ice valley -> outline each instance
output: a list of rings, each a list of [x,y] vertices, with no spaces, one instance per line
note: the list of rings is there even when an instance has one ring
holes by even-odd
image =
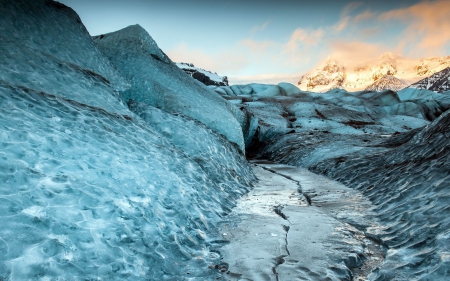
[[[290,84],[260,85],[206,86],[189,76],[167,57],[147,32],[138,25],[91,38],[75,12],[57,1],[1,1],[0,10],[0,221],[0,280],[448,280],[450,273],[450,160],[449,156],[450,94],[411,87],[398,91],[364,91],[351,93],[338,89],[320,94],[302,91]]]

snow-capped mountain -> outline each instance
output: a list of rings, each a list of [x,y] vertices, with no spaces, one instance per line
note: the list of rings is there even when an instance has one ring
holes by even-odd
[[[391,75],[386,75],[381,78],[377,80],[371,85],[370,85],[364,89],[367,90],[374,91],[378,91],[389,90],[398,91],[408,86],[409,85],[402,80],[395,77]]]
[[[448,67],[434,74],[415,83],[408,87],[420,89],[425,89],[436,92],[440,93],[441,92],[449,91],[450,89],[450,67]]]
[[[298,82],[299,89],[319,92],[323,92],[336,87],[343,88],[349,91],[356,91],[365,89],[386,75],[389,75],[404,81],[408,84],[414,83],[425,77],[440,71],[450,66],[450,56],[418,59],[409,59],[390,53],[386,53],[378,58],[371,60],[359,63],[344,61],[334,58],[329,58],[315,69],[304,75]]]
[[[203,83],[208,86],[212,85],[215,86],[228,86],[228,80],[227,76],[220,76],[216,73],[211,72],[194,66],[192,63],[184,63],[180,62],[182,63],[176,63],[176,65],[186,73],[195,79]]]

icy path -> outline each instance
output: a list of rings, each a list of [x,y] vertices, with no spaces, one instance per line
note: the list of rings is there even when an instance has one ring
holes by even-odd
[[[368,238],[367,230],[378,225],[368,221],[372,218],[370,211],[371,204],[357,192],[325,177],[317,175],[301,168],[259,161],[254,163],[254,171],[260,181],[253,190],[241,199],[231,215],[229,221],[223,224],[221,230],[223,238],[230,242],[221,249],[225,264],[229,264],[225,278],[232,280],[350,280],[366,280],[365,276],[383,260],[383,252],[377,242]]]

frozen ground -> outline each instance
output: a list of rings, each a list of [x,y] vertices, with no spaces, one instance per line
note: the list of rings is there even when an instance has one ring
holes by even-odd
[[[449,190],[449,133],[450,119],[448,109],[448,95],[435,93],[426,90],[406,89],[399,92],[362,92],[357,95],[336,90],[334,96],[326,94],[322,96],[306,93],[298,97],[298,102],[283,98],[259,99],[258,103],[263,103],[269,108],[280,106],[286,109],[296,109],[292,112],[287,111],[286,119],[293,124],[298,123],[298,117],[310,119],[309,128],[295,128],[286,134],[281,134],[266,141],[254,141],[250,149],[257,157],[269,159],[276,162],[303,167],[317,173],[324,174],[343,183],[349,187],[357,190],[374,204],[373,212],[382,226],[373,232],[387,248],[386,259],[374,271],[370,276],[372,280],[448,280],[450,275],[448,254],[449,210],[448,206]],[[267,121],[257,125],[269,127]],[[255,118],[260,118],[254,110]]]
[[[259,161],[254,163],[254,171],[259,181],[253,190],[241,198],[226,223],[221,226],[222,237],[230,242],[220,250],[224,257],[223,261],[227,279],[234,280],[365,280],[366,275],[383,261],[383,250],[370,233],[379,227],[371,211],[372,204],[358,192],[334,181],[310,172],[302,168]]]

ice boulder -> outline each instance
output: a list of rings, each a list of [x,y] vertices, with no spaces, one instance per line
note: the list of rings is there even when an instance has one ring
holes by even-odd
[[[140,25],[133,25],[118,31],[94,37],[94,40],[104,55],[108,57],[112,63],[118,70],[131,84],[131,88],[121,93],[126,102],[130,99],[156,107],[170,113],[181,113],[199,121],[220,134],[224,135],[227,139],[238,146],[244,152],[244,143],[241,125],[238,119],[242,118],[242,113],[212,90],[186,74],[162,52],[149,34]]]
[[[300,94],[301,92],[299,88],[292,84],[284,82],[280,83],[277,85],[284,90],[287,96],[290,96]]]

